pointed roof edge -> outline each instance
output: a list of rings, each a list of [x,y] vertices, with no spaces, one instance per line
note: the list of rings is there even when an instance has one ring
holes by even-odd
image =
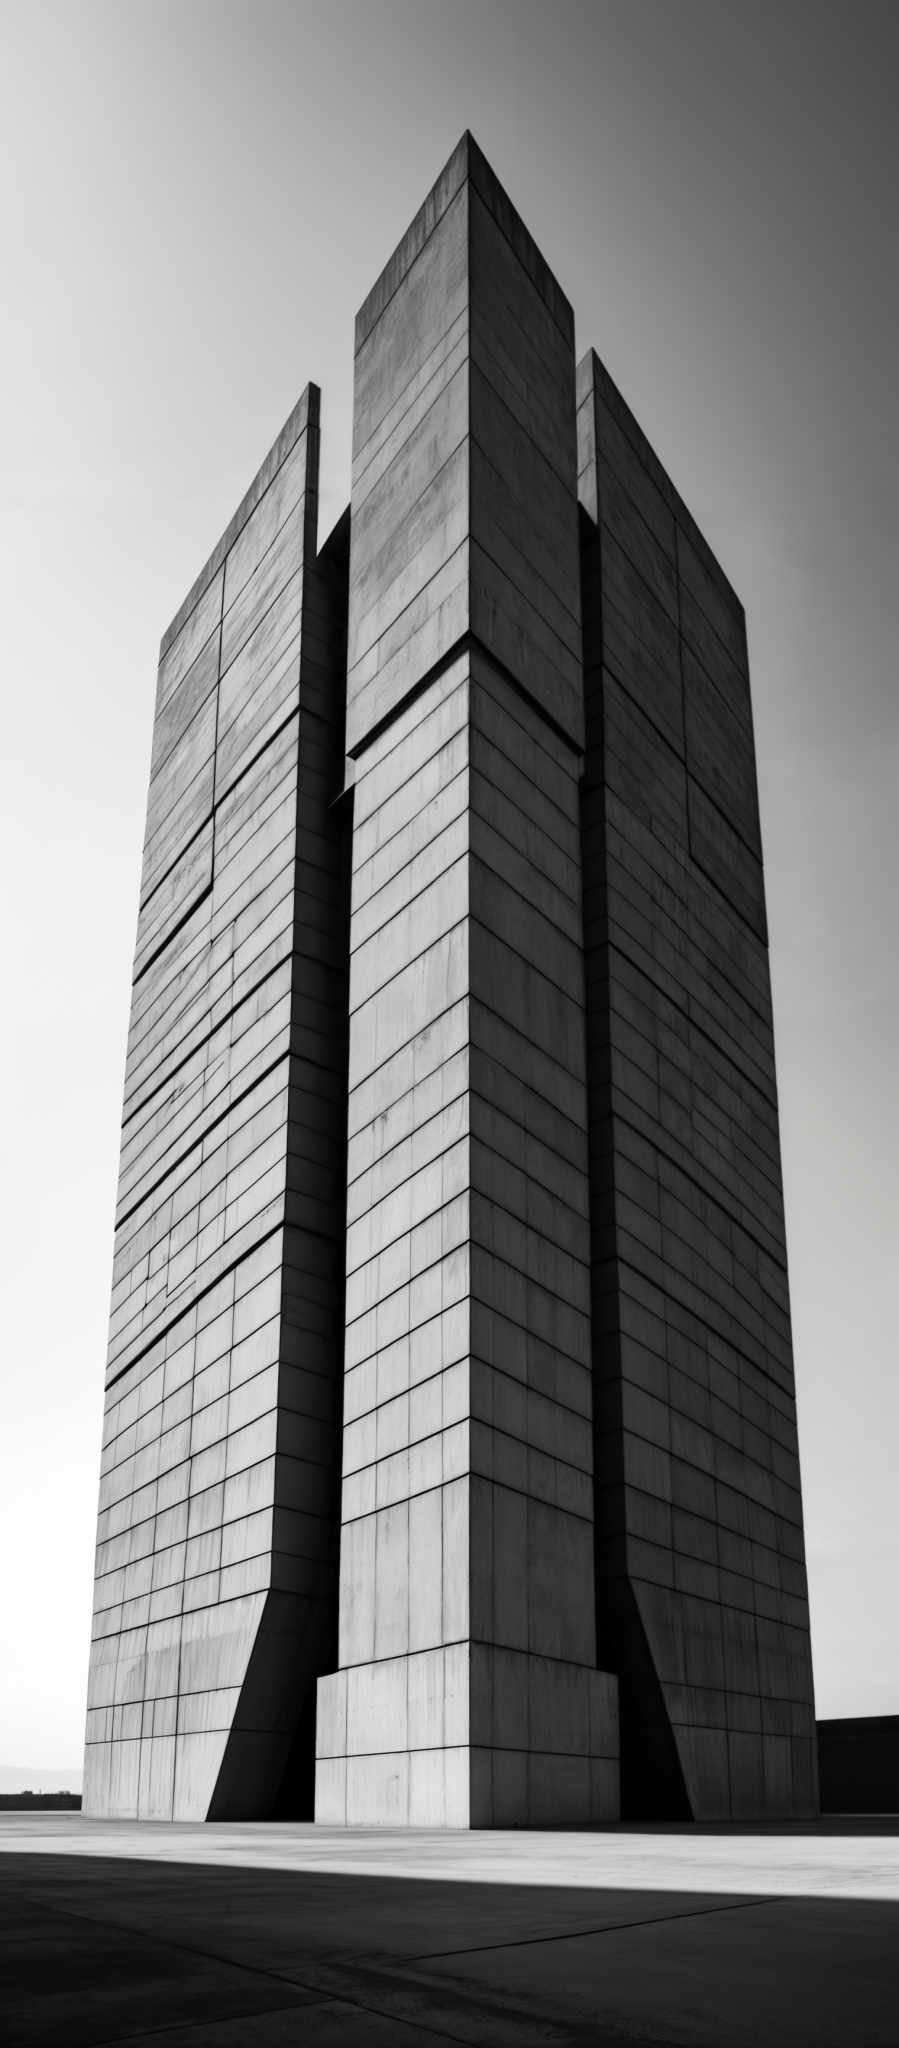
[[[559,328],[573,342],[574,316],[571,304],[470,130],[466,129],[360,308],[355,322],[355,353],[360,350],[439,223],[467,182],[478,193],[548,304]]]

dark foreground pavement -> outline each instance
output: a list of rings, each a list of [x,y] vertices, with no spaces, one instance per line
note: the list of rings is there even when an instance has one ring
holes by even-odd
[[[705,2048],[896,2048],[899,2033],[899,1822],[844,1821],[806,1828],[451,1835],[257,1826],[201,1827],[96,1823],[71,1814],[0,1816],[0,2039],[10,2048],[126,2043],[132,2048],[382,2048],[453,2042],[532,2048],[532,2044],[702,2044]]]

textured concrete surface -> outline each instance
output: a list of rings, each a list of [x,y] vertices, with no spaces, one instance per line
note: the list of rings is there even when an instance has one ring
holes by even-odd
[[[527,2048],[553,2043],[732,2048],[892,2048],[899,1986],[899,1840],[895,1831],[853,1822],[792,1829],[632,1831],[470,1835],[296,1828],[147,1826],[17,1816],[0,1818],[0,2033],[11,2048],[166,2041],[173,2048],[322,2048],[450,2041]]]
[[[87,1812],[153,1818],[309,1813],[313,1759],[321,1820],[468,1826],[601,1821],[625,1812],[673,1818],[813,1813],[817,1799],[814,1722],[763,878],[744,615],[723,573],[595,354],[575,370],[573,309],[472,138],[464,135],[356,319],[352,504],[317,553],[318,391],[309,386],[162,641],[126,1077],[100,1502],[85,1785]]]
[[[126,1074],[99,1510],[84,1790],[85,1811],[162,1818],[269,1811],[287,1769],[295,1726],[311,1713],[314,1678],[333,1652],[333,1571],[343,1204],[345,949],[341,831],[330,808],[342,765],[345,566],[331,548],[317,559],[318,391],[309,387],[162,644]]]
[[[596,1667],[584,955],[579,868],[583,717],[572,311],[475,144],[464,139],[357,319],[346,739],[355,764],[351,917],[346,1334],[340,1594],[340,1669],[318,1685],[316,1816],[325,1821],[474,1825],[600,1820],[618,1816],[617,1683]]]
[[[621,1674],[623,1811],[649,1818],[814,1813],[817,1801],[813,1697],[768,958],[745,627],[740,603],[605,370],[591,352],[578,369],[587,750],[583,847],[589,1034],[600,1658]]]

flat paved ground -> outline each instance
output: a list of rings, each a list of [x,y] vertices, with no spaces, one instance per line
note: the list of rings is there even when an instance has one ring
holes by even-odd
[[[896,2048],[899,2041],[899,1820],[845,1819],[808,1827],[453,1834],[262,1825],[196,1826],[91,1822],[71,1813],[0,1815],[0,2039],[10,2048],[126,2043],[132,2048],[385,2048],[454,2042],[532,2048],[532,2044],[673,2044],[725,2048]]]

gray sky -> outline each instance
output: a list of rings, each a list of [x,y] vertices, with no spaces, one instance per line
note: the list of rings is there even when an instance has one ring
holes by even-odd
[[[80,1763],[121,1091],[158,640],[305,383],[323,386],[323,534],[348,498],[353,315],[463,129],[470,126],[573,301],[580,349],[597,347],[741,595],[748,618],[768,898],[818,1712],[899,1711],[896,1307],[899,979],[896,921],[899,694],[896,687],[899,437],[894,382],[899,295],[895,5],[655,0],[328,0],[328,4],[214,0],[9,0],[0,6],[0,182],[4,301],[0,333],[3,772],[2,1235],[5,1264],[0,1452],[0,1762]]]

